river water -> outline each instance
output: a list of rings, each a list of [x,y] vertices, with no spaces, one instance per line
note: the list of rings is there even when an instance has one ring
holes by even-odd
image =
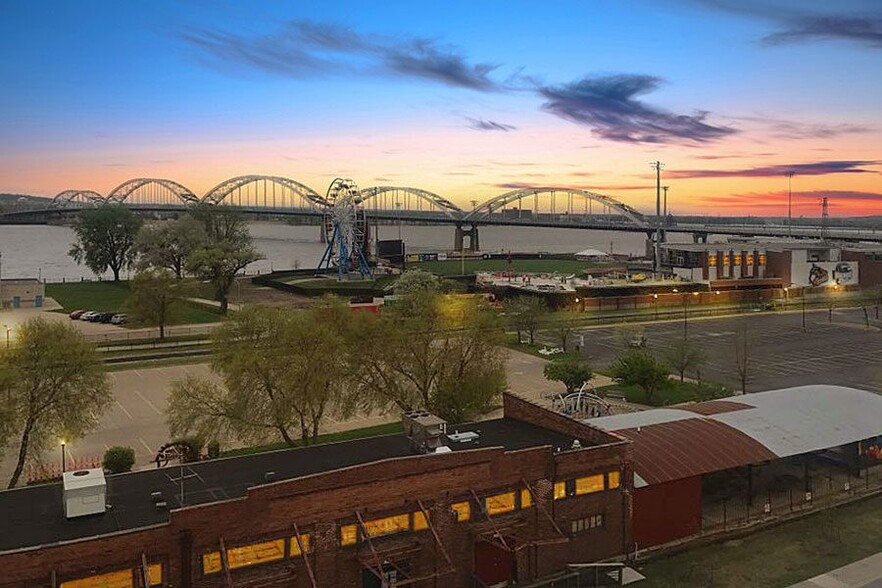
[[[42,277],[50,283],[65,280],[94,279],[95,275],[87,268],[76,264],[67,253],[75,240],[74,232],[69,227],[48,225],[16,226],[2,225],[0,229],[0,252],[2,256],[2,278]],[[591,248],[619,254],[643,255],[645,248],[645,235],[640,233],[525,227],[482,226],[479,230],[482,252],[538,252],[569,253]],[[272,270],[313,267],[318,263],[325,247],[319,240],[319,228],[315,226],[298,226],[267,222],[248,223],[255,245],[266,258],[247,267],[247,273],[265,273]],[[407,252],[446,251],[452,249],[454,242],[453,226],[381,225],[379,229],[379,239],[396,239],[400,236],[405,240]],[[690,236],[669,234],[670,240],[688,240]]]

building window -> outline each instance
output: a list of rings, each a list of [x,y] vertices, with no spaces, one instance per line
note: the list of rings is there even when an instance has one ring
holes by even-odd
[[[150,587],[158,586],[162,585],[163,577],[161,564],[149,564],[147,570],[147,574],[149,582]]]
[[[615,471],[611,471],[607,473],[608,481],[608,488],[611,489],[620,488],[621,476],[620,471],[616,470]]]
[[[289,544],[289,552],[291,557],[296,557],[302,555],[301,549],[296,536],[291,538]],[[312,551],[311,544],[311,536],[307,533],[300,533],[300,541],[308,554]]]
[[[372,538],[411,530],[410,529],[410,513],[405,513],[388,517],[366,521],[364,525],[367,534]]]
[[[532,496],[530,490],[525,488],[520,490],[520,508],[523,509],[531,507],[533,503]]]
[[[358,530],[357,525],[353,524],[348,525],[344,525],[340,527],[340,545],[343,546],[353,545],[357,543],[358,537]]]
[[[761,266],[765,266],[766,264],[766,255],[764,254],[760,254],[759,257],[759,265]]]
[[[470,504],[467,500],[462,502],[454,503],[451,505],[451,509],[453,510],[456,516],[457,522],[464,522],[470,520]]]
[[[413,514],[413,527],[412,527],[414,531],[419,531],[428,529],[428,523],[427,519],[425,515],[422,511],[415,511]]]
[[[553,495],[554,500],[559,500],[564,498],[567,496],[566,485],[566,481],[559,481],[554,483]]]
[[[274,540],[241,546],[227,549],[227,557],[229,568],[232,570],[284,559],[285,539]]]
[[[602,491],[604,490],[604,474],[598,474],[590,476],[579,478],[575,482],[575,494],[580,495]]]
[[[603,528],[604,519],[603,514],[596,514],[587,517],[571,521],[571,533],[574,534],[597,528]]]
[[[496,495],[485,498],[485,506],[487,513],[491,516],[499,514],[503,514],[515,510],[516,506],[515,503],[515,492],[509,492]]]
[[[219,572],[222,568],[220,555],[219,551],[204,553],[202,558],[203,570],[203,574],[207,575]]]

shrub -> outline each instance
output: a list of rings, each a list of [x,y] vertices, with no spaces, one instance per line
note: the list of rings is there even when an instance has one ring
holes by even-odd
[[[192,462],[199,461],[204,442],[200,439],[196,437],[187,437],[185,438],[175,439],[172,444],[180,445],[182,449],[182,462]]]
[[[130,447],[118,446],[113,446],[105,452],[102,464],[103,468],[113,474],[123,473],[131,470],[135,462],[135,456],[134,449]]]

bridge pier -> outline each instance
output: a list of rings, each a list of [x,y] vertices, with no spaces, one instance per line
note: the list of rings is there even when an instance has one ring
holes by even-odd
[[[472,252],[476,252],[480,250],[478,229],[478,225],[472,224],[469,229],[465,229],[458,223],[455,228],[455,236],[454,251],[464,251],[464,240],[467,236],[469,240],[468,250]]]

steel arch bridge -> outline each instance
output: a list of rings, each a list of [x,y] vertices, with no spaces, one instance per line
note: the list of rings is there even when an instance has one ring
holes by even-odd
[[[604,214],[609,214],[611,210],[616,212],[639,227],[649,227],[649,223],[642,213],[631,207],[611,197],[598,193],[586,190],[566,188],[542,187],[516,189],[494,197],[478,205],[464,216],[462,221],[472,223],[488,222],[494,213],[513,202],[517,202],[519,210],[523,200],[532,197],[534,202],[533,210],[538,210],[538,200],[541,195],[548,195],[551,200],[551,215],[560,214],[575,215],[580,213],[574,207],[574,199],[581,199],[584,204],[584,215],[589,216],[595,215],[593,204],[600,204]],[[564,196],[564,206],[559,209],[555,207],[558,196]]]
[[[121,204],[125,202],[132,204],[160,204],[169,205],[182,204],[186,205],[197,203],[198,199],[192,191],[181,184],[173,180],[158,178],[136,178],[125,181],[109,192],[105,200],[109,204]]]
[[[102,204],[106,201],[101,194],[91,190],[77,190],[73,189],[63,191],[56,195],[49,204],[49,208],[63,208],[71,206],[97,206]]]
[[[218,184],[206,193],[199,202],[214,205],[229,204],[241,207],[248,207],[272,209],[302,208],[305,202],[307,208],[323,211],[330,207],[328,201],[311,188],[293,179],[277,176],[253,175],[244,175],[228,179]]]
[[[378,186],[362,189],[359,194],[358,203],[369,209],[376,210],[392,211],[400,209],[411,212],[423,212],[423,204],[427,204],[426,212],[440,212],[452,220],[460,220],[465,213],[462,209],[440,195],[419,188],[388,186]],[[412,203],[416,204],[415,208],[408,206]]]

